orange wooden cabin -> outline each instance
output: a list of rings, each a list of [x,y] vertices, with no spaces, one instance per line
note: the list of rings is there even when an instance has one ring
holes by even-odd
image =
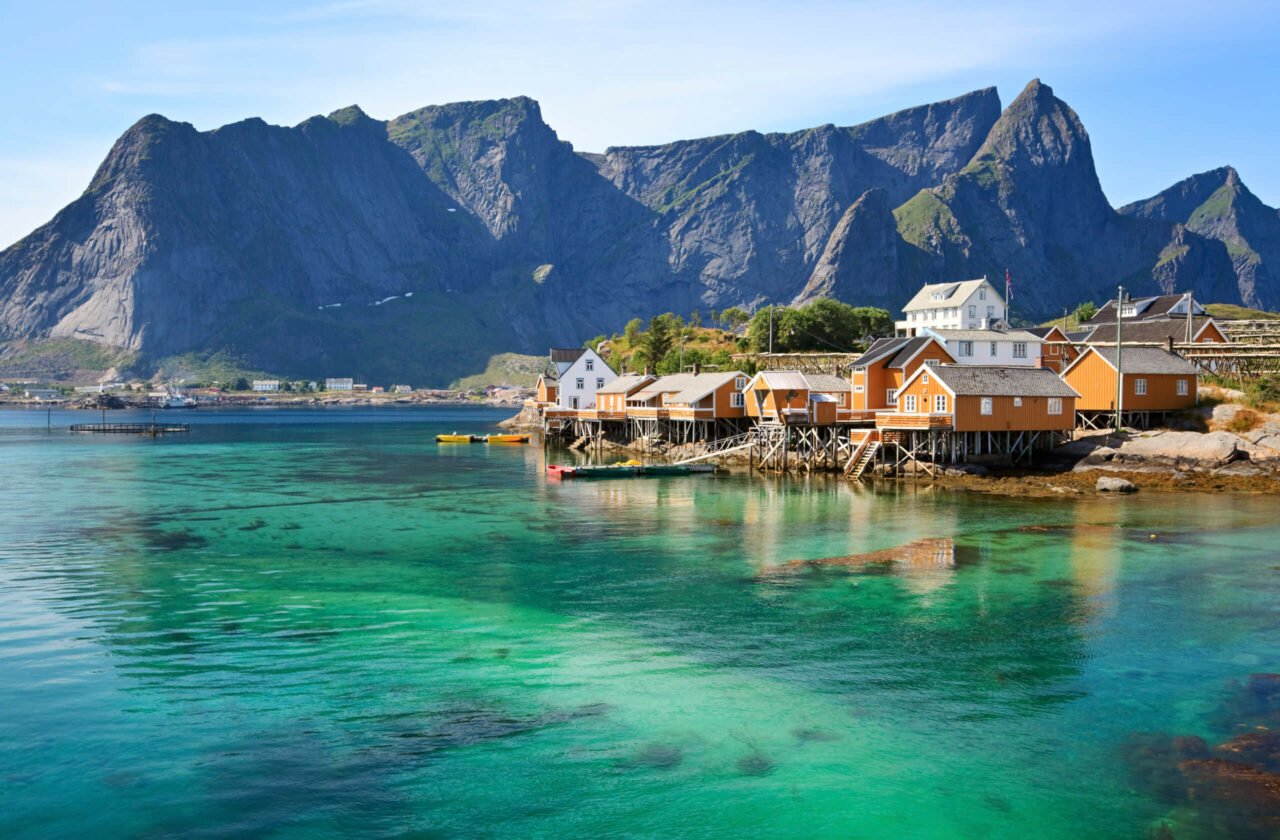
[[[1116,408],[1118,375],[1123,380],[1122,412],[1163,413],[1191,408],[1197,404],[1198,371],[1195,365],[1175,353],[1161,348],[1143,347],[1124,347],[1120,353],[1122,375],[1118,373],[1116,362],[1117,350],[1114,346],[1092,345],[1062,374],[1064,381],[1081,394],[1077,408],[1082,412],[1114,412]]]
[[[1078,392],[1049,369],[1023,366],[927,365],[917,369],[901,387],[896,411],[879,413],[875,424],[882,429],[927,430],[933,429],[960,432],[1031,432],[1046,431],[1065,432],[1074,429]]]
[[[891,410],[897,406],[897,395],[905,380],[926,362],[955,364],[956,360],[937,339],[930,335],[912,338],[881,338],[873,342],[865,353],[852,363],[852,398],[851,411],[852,419],[873,419],[877,411]]]
[[[626,402],[628,397],[656,380],[655,376],[648,374],[624,374],[596,391],[596,408],[592,411],[579,413],[589,415],[588,419],[624,419],[626,415]]]
[[[1046,327],[1028,328],[1026,331],[1040,338],[1045,342],[1041,347],[1040,365],[1059,374],[1077,358],[1083,352],[1073,345],[1067,335],[1057,325]]]
[[[558,381],[555,374],[543,372],[538,379],[536,391],[536,401],[539,403],[555,403],[557,399],[558,389]]]

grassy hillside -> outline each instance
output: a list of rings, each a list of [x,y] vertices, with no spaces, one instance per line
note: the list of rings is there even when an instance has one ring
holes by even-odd
[[[514,353],[504,353],[491,356],[483,372],[454,380],[449,387],[453,389],[463,389],[482,388],[488,385],[510,385],[532,387],[536,385],[538,377],[550,360],[544,356],[523,355]]]
[[[1215,319],[1226,320],[1280,320],[1280,313],[1276,313],[1252,309],[1231,304],[1215,304],[1204,305],[1206,309]]]
[[[112,367],[123,373],[137,362],[137,354],[119,348],[109,347],[83,340],[70,338],[56,338],[42,341],[21,341],[0,344],[0,378],[35,378],[43,381],[79,384],[94,384]]]

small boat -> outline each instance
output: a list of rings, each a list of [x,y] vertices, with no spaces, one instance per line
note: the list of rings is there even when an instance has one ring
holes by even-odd
[[[640,476],[675,476],[712,473],[716,468],[714,463],[683,465],[674,464],[658,465],[645,465],[637,461],[628,461],[609,465],[586,465],[580,466],[558,465],[547,465],[548,478],[614,478]]]
[[[486,443],[507,443],[516,444],[529,443],[531,438],[530,434],[489,434],[484,439]]]
[[[477,436],[469,435],[460,435],[455,433],[453,434],[440,434],[435,437],[438,443],[465,443],[482,442],[484,438]]]

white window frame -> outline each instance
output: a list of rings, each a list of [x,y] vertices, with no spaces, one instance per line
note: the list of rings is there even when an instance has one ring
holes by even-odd
[[[898,403],[898,389],[891,388],[886,390],[886,404],[890,406],[896,406]]]
[[[1137,313],[1136,305],[1125,305],[1121,307],[1121,312],[1120,314],[1122,318],[1129,317],[1135,317]]]
[[[1021,397],[1013,397],[1013,407],[1021,407],[1023,403]]]
[[[1177,379],[1176,391],[1177,395],[1182,396],[1188,395],[1189,391],[1188,380],[1184,379]]]
[[[736,390],[741,391],[745,389],[748,383],[747,377],[739,377],[735,379],[734,386]]]
[[[576,390],[584,390],[584,378],[576,378]]]
[[[912,394],[904,395],[903,402],[903,406],[902,411],[905,413],[916,413],[916,395]]]
[[[995,357],[998,353],[998,343],[995,341],[990,341],[990,356]]]
[[[585,360],[585,371],[594,371],[594,360],[590,358]]]
[[[864,385],[858,384],[854,386],[854,393],[864,393]]]
[[[1136,378],[1133,380],[1134,386],[1134,395],[1147,395],[1147,380],[1144,378]]]
[[[973,341],[961,341],[957,343],[957,356],[964,357],[973,357]]]
[[[994,318],[994,314],[995,310],[994,306],[986,306],[986,314],[988,319]]]
[[[934,413],[938,413],[943,414],[947,413],[947,396],[945,393],[935,394],[934,403]]]
[[[745,394],[740,391],[730,393],[730,406],[733,408],[745,408]]]
[[[1063,413],[1062,408],[1062,398],[1058,397],[1050,397],[1047,401],[1047,413],[1051,415],[1060,415]]]
[[[989,416],[993,414],[993,397],[980,397],[980,414],[983,415]]]
[[[921,376],[922,384],[927,385],[929,384],[929,376],[926,372]]]
[[[970,304],[968,307],[968,317],[972,318],[976,316],[976,305]]]
[[[604,378],[596,378],[595,383],[596,381],[596,388],[598,389],[604,387]]]
[[[1013,358],[1018,358],[1023,359],[1027,358],[1027,342],[1013,342],[1012,352]]]

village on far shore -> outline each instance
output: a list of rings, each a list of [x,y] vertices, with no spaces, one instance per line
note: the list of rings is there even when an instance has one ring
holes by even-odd
[[[1253,321],[1218,322],[1188,293],[1112,300],[1069,331],[1058,325],[1024,328],[1009,327],[1005,299],[991,282],[984,279],[926,285],[906,304],[893,336],[873,339],[863,353],[740,353],[714,371],[696,363],[674,374],[658,375],[651,365],[636,371],[617,370],[593,348],[551,349],[550,363],[509,428],[534,430],[577,449],[614,449],[665,455],[680,463],[740,461],[765,471],[838,471],[853,480],[868,475],[969,475],[1066,459],[1074,467],[1118,471],[1159,468],[1166,471],[1209,469],[1244,476],[1280,467],[1280,418],[1268,419],[1242,405],[1213,405],[1246,396],[1205,382],[1249,377],[1269,355],[1267,327]],[[1147,443],[1141,455],[1129,443],[1135,435]],[[1129,482],[1116,478],[1115,489],[1131,490]],[[1149,441],[1163,437],[1167,447],[1152,447]],[[1225,420],[1232,430],[1210,430]]]

